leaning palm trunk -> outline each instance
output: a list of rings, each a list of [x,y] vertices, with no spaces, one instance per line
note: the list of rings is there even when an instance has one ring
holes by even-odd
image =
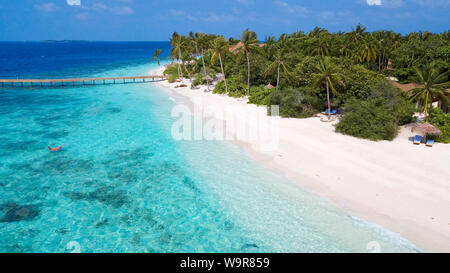
[[[378,61],[379,71],[380,73],[382,69],[382,60],[381,62],[382,59],[380,54],[378,57]]]
[[[222,72],[224,79],[225,86],[226,92],[227,95],[228,93],[227,82],[225,74],[222,60],[220,52],[218,54],[221,67]]]
[[[432,92],[428,91],[425,97],[426,98],[424,102],[424,109],[425,119],[428,119],[429,117],[430,110],[432,107],[432,101],[433,101],[431,97],[431,93]]]
[[[204,50],[202,47],[202,60],[204,72],[207,84],[207,88],[208,92],[210,90],[209,87],[209,80],[208,80],[206,68],[204,60]]]
[[[279,87],[280,73],[280,63],[278,63],[277,72],[277,83],[276,90],[277,92]]]
[[[179,60],[178,69],[179,79],[181,80],[183,76],[181,67],[181,63],[179,62],[182,62],[181,52],[181,48],[180,47],[178,51],[179,55]]]
[[[250,66],[249,53],[250,52],[246,51],[246,55],[248,66],[248,81],[247,96],[249,96],[250,90]]]
[[[327,79],[326,84],[327,94],[328,110],[328,120],[332,119],[331,118],[331,106],[330,99],[329,84]]]

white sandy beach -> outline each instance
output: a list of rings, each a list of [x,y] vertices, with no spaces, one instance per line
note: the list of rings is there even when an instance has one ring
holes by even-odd
[[[297,119],[279,119],[279,144],[274,151],[261,151],[259,143],[253,141],[235,141],[239,145],[245,148],[255,159],[272,169],[286,176],[303,187],[329,199],[349,213],[365,220],[379,224],[392,231],[399,233],[425,251],[438,252],[450,252],[450,145],[438,144],[431,148],[424,145],[413,145],[409,139],[412,135],[410,128],[404,127],[397,138],[391,142],[387,141],[373,142],[335,133],[331,123],[321,122],[319,118]],[[243,100],[204,92],[205,87],[194,91],[189,88],[172,88],[180,83],[169,84],[166,80],[158,84],[188,98],[193,103],[201,97],[203,104],[230,109],[239,112],[258,107]],[[165,69],[161,68],[148,73],[159,74]],[[278,119],[267,115],[266,119]],[[225,124],[228,117],[224,117]]]

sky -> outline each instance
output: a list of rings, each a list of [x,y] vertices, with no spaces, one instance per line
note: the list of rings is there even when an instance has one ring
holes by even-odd
[[[63,40],[139,41],[167,41],[174,31],[185,34],[190,31],[220,34],[229,37],[236,37],[246,28],[256,31],[262,41],[267,36],[277,36],[283,33],[290,33],[300,30],[307,32],[317,26],[334,31],[351,31],[359,22],[370,31],[383,29],[396,31],[404,34],[414,31],[423,31],[442,32],[450,29],[450,0],[220,0],[51,0],[0,0],[0,41]]]

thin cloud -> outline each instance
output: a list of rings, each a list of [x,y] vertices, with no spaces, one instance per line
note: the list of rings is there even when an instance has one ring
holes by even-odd
[[[376,6],[381,7],[394,8],[404,6],[404,4],[403,0],[364,0],[363,3],[370,6]]]
[[[283,1],[277,0],[273,2],[276,3],[274,4],[280,7],[288,7],[289,5],[288,3]]]
[[[123,7],[115,7],[111,9],[112,11],[113,12],[118,15],[130,15],[135,13],[135,12],[131,7],[125,6],[121,6]]]
[[[450,0],[415,0],[412,2],[414,2],[419,5],[425,7],[446,7],[450,6]]]
[[[90,13],[84,12],[77,14],[76,17],[78,19],[84,21],[88,20],[90,15],[88,14]]]
[[[187,13],[186,12],[182,10],[170,9],[169,12],[170,15],[178,17],[179,16],[183,16]]]
[[[249,5],[247,6],[251,5],[253,5],[256,3],[252,0],[237,0],[237,2],[244,5]]]
[[[35,5],[35,8],[38,10],[45,12],[53,12],[58,10],[59,8],[58,6],[51,2],[47,2],[49,3],[44,3],[40,5]]]
[[[274,3],[277,6],[281,9],[285,10],[286,11],[297,16],[301,16],[303,17],[308,15],[308,9],[300,5],[293,5],[293,6],[286,2],[279,0],[275,0]]]
[[[81,0],[66,0],[66,3],[70,6],[81,6]]]
[[[130,15],[135,13],[134,9],[128,6],[122,6],[110,7],[102,3],[96,3],[92,5],[91,9],[98,12],[107,11],[105,12],[110,12],[117,15]]]
[[[382,0],[366,0],[366,3],[370,6],[378,6],[382,5]]]

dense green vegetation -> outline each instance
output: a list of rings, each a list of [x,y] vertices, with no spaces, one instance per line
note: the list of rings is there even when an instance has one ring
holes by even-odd
[[[246,29],[238,39],[231,38],[227,40],[221,36],[211,34],[191,33],[185,36],[174,33],[171,40],[172,50],[172,60],[179,61],[165,71],[171,82],[182,77],[195,79],[194,85],[205,83],[209,86],[210,78],[216,78],[220,75],[221,80],[215,85],[213,92],[236,97],[248,96],[250,103],[261,105],[280,105],[280,113],[282,117],[305,118],[322,112],[326,109],[338,109],[343,115],[336,127],[336,131],[354,136],[373,140],[392,139],[397,135],[398,126],[415,121],[412,117],[417,104],[431,122],[441,122],[430,117],[430,105],[438,100],[442,108],[448,111],[450,52],[450,32],[439,34],[424,32],[402,35],[389,31],[368,32],[359,24],[353,31],[332,33],[320,28],[316,28],[308,33],[301,31],[290,34],[284,34],[279,37],[266,37],[264,42],[259,41],[256,33]],[[416,88],[406,93],[393,86],[387,76],[396,76],[401,83],[417,83]]]
[[[433,108],[431,111],[430,122],[439,129],[441,130],[442,134],[442,135],[434,139],[439,142],[446,143],[450,143],[450,114],[446,113],[444,113],[441,109],[437,108]]]
[[[416,109],[414,105],[403,92],[397,89],[387,81],[382,81],[370,87],[370,93],[366,99],[361,99],[353,98],[347,101],[343,107],[344,115],[336,126],[336,131],[344,134],[351,135],[356,137],[374,140],[391,140],[397,136],[398,130],[398,125],[403,125],[413,121],[412,117]]]
[[[382,99],[370,99],[366,100],[356,99],[350,99],[345,105],[345,109],[346,113],[336,125],[336,131],[341,133],[372,140],[393,140],[397,135],[397,121],[394,115],[391,114],[392,108],[387,105]]]

